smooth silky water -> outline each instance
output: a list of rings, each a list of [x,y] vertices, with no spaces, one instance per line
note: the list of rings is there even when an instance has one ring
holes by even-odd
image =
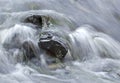
[[[0,83],[58,83],[120,83],[120,25],[120,0],[0,0]],[[48,54],[44,51],[38,47],[39,36],[42,31],[50,31],[55,33],[59,36],[66,40],[69,50],[65,58],[64,62],[60,62],[48,65],[46,61]],[[45,18],[43,24],[42,29],[38,29],[31,24],[23,22],[25,18],[32,15],[39,15]],[[26,41],[32,42],[33,51],[34,51],[36,58],[31,60],[24,60],[24,50],[21,46]],[[49,26],[46,24],[49,23]]]

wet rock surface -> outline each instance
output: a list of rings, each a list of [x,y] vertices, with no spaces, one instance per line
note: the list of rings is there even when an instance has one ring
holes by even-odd
[[[47,32],[49,33],[46,33],[40,36],[39,43],[38,42],[39,47],[43,49],[47,52],[53,57],[55,57],[61,60],[64,59],[64,58],[68,51],[67,45],[66,45],[64,40],[63,39],[56,36],[51,33]]]
[[[37,28],[42,28],[42,23],[43,25],[42,21],[42,17],[39,15],[33,15],[28,17],[23,21],[26,23],[30,23],[34,25],[36,25]]]

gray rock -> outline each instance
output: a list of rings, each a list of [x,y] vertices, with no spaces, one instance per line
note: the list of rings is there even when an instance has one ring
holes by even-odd
[[[47,32],[49,33],[45,33],[40,36],[39,43],[38,42],[39,47],[43,49],[53,57],[55,57],[61,60],[63,60],[68,51],[68,49],[66,43],[64,39],[60,38],[59,37],[52,34],[53,33]]]
[[[42,21],[42,17],[39,15],[33,15],[28,17],[23,21],[26,23],[30,23],[34,25],[36,25],[37,29],[38,27],[41,28],[42,28],[42,23],[43,25]]]

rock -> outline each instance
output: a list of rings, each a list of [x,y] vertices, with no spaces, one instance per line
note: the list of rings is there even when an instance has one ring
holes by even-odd
[[[66,43],[64,39],[63,41],[63,39],[58,37],[58,36],[53,35],[52,33],[48,32],[49,33],[45,33],[40,36],[39,43],[38,42],[39,47],[43,49],[49,53],[52,57],[55,57],[61,60],[64,59],[64,58],[68,51],[67,45],[64,43]]]
[[[32,41],[25,41],[22,45],[24,51],[25,59],[31,59],[35,57],[36,57],[36,51],[35,46]]]
[[[42,23],[43,25],[42,21],[42,17],[39,15],[33,15],[28,17],[23,21],[26,23],[33,23],[31,24],[36,25],[36,27],[42,28]]]
[[[52,70],[53,70],[57,69],[60,68],[58,69],[65,68],[65,65],[62,63],[54,63],[49,65],[48,64],[48,68]]]

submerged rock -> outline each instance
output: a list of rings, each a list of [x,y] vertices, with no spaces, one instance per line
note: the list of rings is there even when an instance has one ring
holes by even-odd
[[[68,51],[67,45],[64,43],[66,43],[65,40],[64,40],[61,38],[59,38],[51,33],[47,32],[49,33],[42,34],[40,37],[39,44],[38,42],[39,47],[43,49],[47,52],[53,57],[55,57],[61,60],[64,59],[64,58]]]
[[[23,21],[26,23],[30,23],[34,25],[36,25],[36,27],[42,28],[42,23],[43,25],[42,21],[42,17],[39,15],[33,15],[28,17]]]
[[[32,41],[25,41],[22,45],[22,46],[24,50],[25,59],[31,59],[35,57],[36,57],[36,51],[35,46]]]

